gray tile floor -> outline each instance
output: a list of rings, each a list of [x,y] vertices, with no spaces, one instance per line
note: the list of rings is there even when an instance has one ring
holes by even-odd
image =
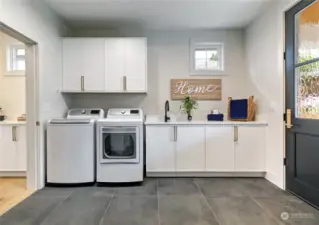
[[[0,225],[124,225],[319,225],[319,211],[286,192],[279,189],[264,179],[252,178],[179,178],[175,179],[163,178],[159,179],[146,179],[142,186],[130,187],[96,187],[74,188],[46,188],[34,194],[5,214],[0,219]],[[283,212],[290,217],[285,220],[280,217]]]

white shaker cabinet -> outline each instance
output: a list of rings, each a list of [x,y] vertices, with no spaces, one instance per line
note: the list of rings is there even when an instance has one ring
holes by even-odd
[[[124,40],[125,44],[125,74],[126,90],[133,92],[146,92],[147,72],[147,44],[145,38],[127,38]]]
[[[266,135],[264,127],[260,127],[256,126],[254,127],[244,126],[238,127],[234,126],[235,132],[235,172],[265,172],[265,135]]]
[[[84,91],[100,92],[104,91],[105,87],[104,82],[105,84],[105,52],[104,48],[105,44],[105,40],[100,38],[86,38],[82,40],[82,75],[84,78],[83,85]]]
[[[146,144],[147,148],[146,153],[146,167],[148,172],[175,172],[176,165],[175,164],[175,126],[147,126],[146,129]]]
[[[176,129],[176,171],[183,172],[196,172],[205,171],[205,126],[177,126]]]
[[[1,126],[0,124],[0,172],[25,172],[26,170],[27,159],[26,142],[26,133],[25,126],[19,126],[9,125]]]
[[[146,86],[147,80],[147,45],[146,38],[107,38],[105,44],[105,51],[106,59],[105,57],[106,71],[106,82],[105,84],[107,92],[146,92],[147,90]]]
[[[206,129],[206,171],[213,172],[234,172],[234,128],[231,126],[207,126]]]
[[[105,53],[104,49],[105,43],[104,39],[98,38],[67,38],[63,40],[63,92],[103,92],[105,88],[104,85],[105,81]]]
[[[115,92],[120,92],[124,91],[125,87],[124,88],[125,82],[124,78],[125,76],[125,68],[124,59],[125,55],[124,48],[125,47],[124,42],[124,38],[109,38],[105,40],[105,69],[106,67],[105,74],[105,83],[106,91]]]
[[[80,39],[64,39],[63,42],[63,52],[62,56],[63,60],[63,91],[69,91],[80,92],[81,90],[82,65],[82,57],[81,59],[82,51],[82,46],[81,48],[82,40]]]
[[[64,38],[63,43],[63,92],[85,92],[114,93],[137,92],[142,93],[147,92],[147,38],[131,38]]]

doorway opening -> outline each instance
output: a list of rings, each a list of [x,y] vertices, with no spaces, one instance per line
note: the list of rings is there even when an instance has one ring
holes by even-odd
[[[39,170],[37,172],[39,144],[39,132],[37,127],[38,115],[38,98],[37,55],[37,43],[31,40],[20,33],[0,22],[0,203],[0,216],[14,206],[30,195],[34,190],[38,189],[38,176]]]
[[[286,26],[286,47],[286,59],[285,63],[286,69],[286,158],[286,188],[296,195],[302,198],[314,206],[319,207],[319,165],[318,161],[319,157],[319,68],[319,0],[310,0],[308,1],[301,1],[287,11],[285,16]]]

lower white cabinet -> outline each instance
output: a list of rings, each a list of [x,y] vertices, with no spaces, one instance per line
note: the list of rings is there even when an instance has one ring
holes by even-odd
[[[147,172],[163,172],[174,172],[177,174],[183,172],[192,175],[197,172],[200,174],[207,173],[219,173],[217,172],[230,173],[265,172],[265,141],[266,139],[265,126],[254,126],[242,125],[238,126],[208,125],[146,125],[146,164]]]
[[[175,172],[176,167],[175,162],[175,126],[147,126],[146,129],[146,144],[147,148],[146,157],[146,167],[148,172]]]
[[[176,172],[200,172],[205,171],[205,126],[197,126],[176,126]]]
[[[7,125],[1,126],[0,124],[0,172],[25,172],[27,168],[26,167],[27,162],[26,139],[26,133],[25,126],[15,126]]]
[[[237,136],[235,142],[235,172],[265,172],[265,131],[264,127],[255,127],[243,126],[234,128],[239,130],[237,132],[235,129],[235,136]]]
[[[234,143],[235,145],[234,138],[234,127],[230,126],[207,126],[206,129],[206,171],[215,172],[234,172]]]

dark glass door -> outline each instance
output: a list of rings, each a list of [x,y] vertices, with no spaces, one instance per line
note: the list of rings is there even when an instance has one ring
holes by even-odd
[[[286,59],[285,63],[286,69],[286,155],[287,162],[286,169],[286,188],[315,206],[319,207],[319,1],[313,0],[302,0],[286,13]]]

